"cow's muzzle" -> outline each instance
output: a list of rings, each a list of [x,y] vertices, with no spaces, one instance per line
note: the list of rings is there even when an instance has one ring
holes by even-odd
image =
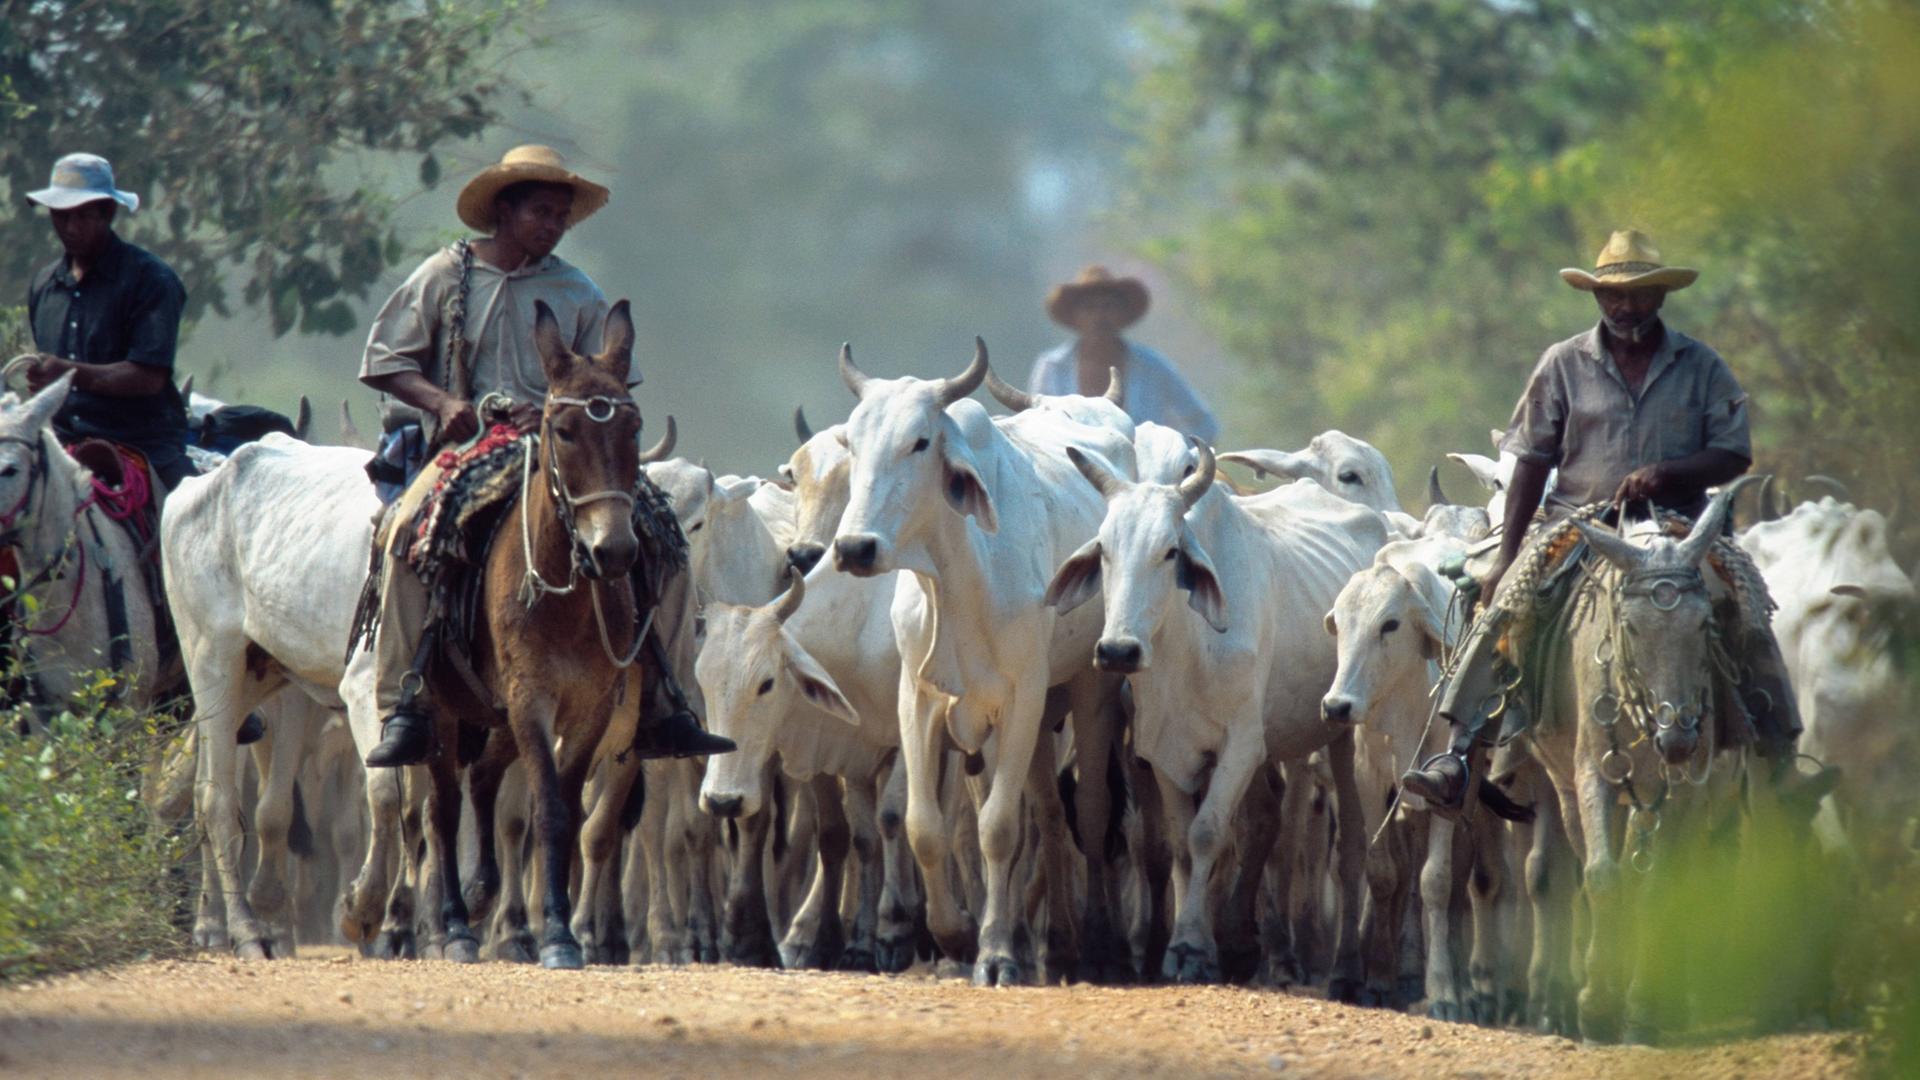
[[[787,558],[789,563],[804,575],[810,572],[822,559],[827,551],[825,545],[815,542],[795,542],[787,548]]]
[[[859,576],[871,576],[877,573],[880,547],[878,539],[870,534],[855,534],[836,538],[834,546],[836,569]]]
[[[1139,641],[1130,639],[1102,639],[1096,646],[1094,654],[1094,665],[1101,670],[1118,674],[1138,673],[1143,667],[1144,649]]]
[[[718,796],[714,795],[702,795],[703,808],[710,814],[723,819],[733,819],[740,816],[744,805],[744,797],[737,795]]]
[[[1348,725],[1355,722],[1356,715],[1353,700],[1346,695],[1330,694],[1321,699],[1321,716],[1327,724]]]

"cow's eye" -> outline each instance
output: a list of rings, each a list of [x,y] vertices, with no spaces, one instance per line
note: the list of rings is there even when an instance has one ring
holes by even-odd
[[[1400,627],[1400,622],[1396,619],[1388,619],[1382,625],[1380,632],[1382,636],[1391,633]]]
[[[690,534],[700,531],[704,525],[704,521],[698,521],[687,527],[687,533]]]
[[[928,449],[930,445],[930,440],[923,436],[916,441],[912,448],[912,452],[917,453],[922,452]]]
[[[1342,483],[1359,485],[1362,484],[1361,478],[1357,472],[1350,470],[1341,472],[1338,476],[1338,480]]]
[[[757,695],[764,696],[772,691],[774,684],[774,680],[769,677],[762,682],[757,689]]]
[[[0,478],[11,478],[16,475],[18,471],[17,466],[8,463],[4,468],[0,468]]]
[[[1175,560],[1178,555],[1178,548],[1170,548],[1166,554],[1165,560],[1170,561]]]

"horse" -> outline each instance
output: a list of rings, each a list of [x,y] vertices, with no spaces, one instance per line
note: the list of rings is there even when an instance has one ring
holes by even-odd
[[[471,652],[475,685],[439,664],[432,675],[435,741],[425,765],[431,781],[428,799],[429,871],[439,879],[440,907],[432,914],[434,937],[443,940],[446,960],[477,962],[478,947],[460,885],[457,838],[461,804],[457,754],[461,717],[508,730],[524,768],[535,812],[536,856],[541,860],[544,916],[539,956],[543,968],[583,968],[584,952],[571,929],[570,857],[578,842],[581,792],[618,703],[636,709],[646,690],[636,660],[649,627],[629,573],[641,554],[631,515],[639,472],[639,410],[626,390],[634,333],[627,301],[622,300],[608,313],[602,353],[583,357],[570,349],[550,308],[537,302],[534,341],[549,386],[537,439],[524,442],[523,484],[484,559]]]

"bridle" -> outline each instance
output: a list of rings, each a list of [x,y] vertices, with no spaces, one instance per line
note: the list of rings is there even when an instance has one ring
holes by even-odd
[[[50,636],[61,632],[78,609],[85,587],[87,566],[86,545],[81,543],[77,527],[69,527],[58,552],[31,575],[23,574],[10,593],[0,601],[9,604],[59,575],[71,557],[78,553],[78,570],[73,591],[66,610],[52,626],[44,628],[18,625],[18,632],[31,636]],[[16,547],[27,519],[36,506],[35,493],[45,486],[50,469],[44,437],[30,438],[9,435],[0,437],[0,443],[27,446],[32,454],[26,489],[15,503],[0,515],[0,548]],[[76,518],[85,511],[90,503],[82,501],[75,511]]]
[[[553,440],[540,436],[529,439],[523,455],[521,525],[525,569],[521,594],[529,609],[545,595],[566,596],[578,589],[584,564],[591,561],[577,528],[577,509],[603,501],[622,501],[631,517],[636,501],[632,492],[610,489],[574,495],[561,472]],[[530,517],[525,504],[525,493],[530,490],[533,457],[539,444],[546,444],[541,470],[556,507],[569,550],[568,581],[563,587],[549,583],[537,570],[531,539]],[[594,423],[611,422],[621,408],[639,408],[631,398],[601,395],[585,398],[559,396],[549,393],[544,410],[549,417],[556,407],[580,407]],[[651,608],[637,627],[631,648],[623,658],[612,647],[598,589],[588,588],[604,652],[618,670],[631,666],[642,648],[654,614]],[[590,582],[598,579],[589,575]]]

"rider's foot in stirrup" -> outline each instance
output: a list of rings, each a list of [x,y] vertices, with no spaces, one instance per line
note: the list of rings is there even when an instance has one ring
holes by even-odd
[[[431,720],[422,713],[404,710],[395,712],[383,721],[381,741],[366,755],[365,764],[369,767],[394,767],[421,763],[427,758],[432,744]]]
[[[1457,811],[1463,806],[1468,770],[1463,758],[1453,752],[1434,756],[1420,768],[1410,770],[1402,776],[1401,785],[1407,793],[1421,797],[1436,811]]]
[[[640,759],[679,758],[715,755],[734,751],[738,747],[732,740],[703,731],[690,711],[679,708],[650,726],[643,726],[636,736],[632,750]]]

